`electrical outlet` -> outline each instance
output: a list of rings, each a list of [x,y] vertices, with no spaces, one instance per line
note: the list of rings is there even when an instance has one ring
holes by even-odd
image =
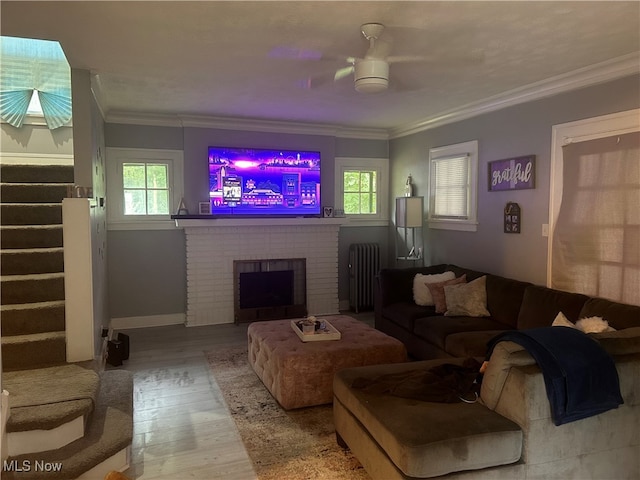
[[[549,235],[549,224],[542,224],[542,236],[544,237],[548,237]]]

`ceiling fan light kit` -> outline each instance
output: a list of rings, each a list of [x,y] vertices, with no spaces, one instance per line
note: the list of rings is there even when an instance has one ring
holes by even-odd
[[[388,88],[389,76],[389,64],[383,60],[377,59],[363,59],[355,63],[354,68],[354,82],[356,91],[363,93],[375,93],[383,91]]]

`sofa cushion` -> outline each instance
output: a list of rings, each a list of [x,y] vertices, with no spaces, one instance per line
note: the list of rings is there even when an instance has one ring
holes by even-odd
[[[590,335],[599,342],[603,349],[611,355],[624,355],[640,353],[640,327],[633,327],[615,331],[609,331]]]
[[[640,327],[640,306],[620,303],[600,298],[593,297],[587,300],[584,304],[579,314],[579,318],[583,318],[595,316],[599,316],[608,321],[609,325],[617,330],[635,327]]]
[[[487,275],[486,273],[469,269],[450,264],[446,268],[447,271],[453,271],[456,277],[459,277],[466,274],[467,281],[471,281],[476,279],[482,276]]]
[[[490,358],[482,380],[480,397],[483,403],[492,410],[496,408],[508,375],[511,368],[515,366],[536,365],[536,361],[522,346],[510,341],[502,341],[495,345]]]
[[[409,331],[414,331],[414,324],[416,319],[435,315],[436,314],[434,306],[419,306],[412,302],[399,302],[382,308],[382,315],[393,322]]]
[[[556,290],[544,287],[531,285],[526,287],[517,322],[517,329],[525,329],[551,326],[558,313],[562,311],[569,321],[574,323],[578,320],[580,312],[588,298],[586,295]]]
[[[446,350],[445,346],[447,337],[452,334],[464,332],[471,332],[501,330],[506,330],[506,326],[497,322],[490,317],[455,317],[433,316],[424,318],[416,319],[414,325],[414,333],[419,337],[435,345],[441,349]]]
[[[487,310],[486,283],[486,275],[467,283],[461,284],[445,285],[444,290],[446,302],[446,307],[445,316],[469,316],[473,317],[490,316],[490,314]]]
[[[531,283],[514,280],[499,276],[489,274],[486,281],[487,299],[487,308],[495,320],[516,329],[518,317],[526,288],[532,285]]]
[[[385,306],[396,303],[403,302],[413,302],[413,292],[412,287],[414,278],[417,273],[426,274],[444,273],[446,264],[424,267],[414,267],[405,269],[393,268],[381,269],[376,277],[377,283],[377,289],[376,300],[381,306]]]
[[[418,369],[428,369],[442,363],[462,363],[462,359],[440,360],[351,368],[339,371],[334,377],[334,402],[338,402],[354,416],[387,454],[391,460],[406,476],[422,478],[434,477],[464,470],[473,470],[517,462],[521,456],[522,444],[522,433],[517,424],[477,403],[454,403],[450,404],[426,402],[385,395],[370,394],[350,387],[356,378],[374,378],[380,375],[393,374]]]
[[[443,273],[426,275],[419,273],[415,275],[413,282],[413,295],[414,301],[417,305],[426,306],[430,306],[435,304],[427,284],[436,283],[454,279],[455,277],[453,272],[448,271]]]
[[[453,356],[461,358],[474,357],[484,358],[487,352],[487,345],[490,340],[497,335],[507,330],[496,330],[469,332],[464,332],[448,335],[445,340],[445,352]]]

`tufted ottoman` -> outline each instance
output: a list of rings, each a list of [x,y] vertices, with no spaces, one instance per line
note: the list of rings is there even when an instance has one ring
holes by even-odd
[[[349,367],[403,362],[407,361],[406,349],[401,342],[349,316],[336,315],[322,317],[330,322],[341,334],[341,340],[302,342],[292,329],[289,320],[264,321],[251,323],[248,328],[248,355],[250,365],[270,392],[284,409],[289,409],[331,403],[333,399],[333,378],[336,371]]]

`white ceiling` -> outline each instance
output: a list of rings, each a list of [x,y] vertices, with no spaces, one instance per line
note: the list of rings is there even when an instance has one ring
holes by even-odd
[[[106,117],[123,113],[234,117],[366,128],[391,129],[439,117],[460,107],[485,101],[500,95],[609,61],[638,69],[640,45],[640,2],[551,2],[371,1],[327,2],[311,1],[281,2],[259,1],[140,2],[122,1],[30,2],[0,1],[2,35],[59,40],[72,67],[89,70],[96,75],[97,96]],[[350,77],[309,89],[300,87],[307,78],[333,72],[347,63],[339,60],[305,60],[281,52],[320,52],[325,56],[363,56],[368,44],[359,31],[361,23],[378,22],[392,27],[394,38],[393,55],[429,55],[434,61],[427,63],[391,65],[389,91],[371,95],[356,92]],[[447,61],[481,53],[482,62]],[[627,67],[619,71],[629,75]]]

